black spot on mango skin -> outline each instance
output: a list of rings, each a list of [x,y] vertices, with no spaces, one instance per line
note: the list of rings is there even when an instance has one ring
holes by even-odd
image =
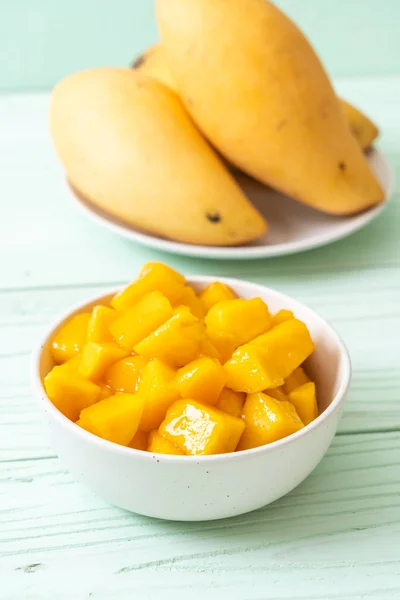
[[[212,223],[219,223],[222,219],[221,215],[217,212],[213,212],[215,213],[208,213],[206,214],[206,218]]]
[[[338,166],[341,171],[345,171],[346,170],[346,166],[345,162],[341,161],[338,164]]]
[[[140,68],[144,63],[146,59],[146,55],[147,54],[143,53],[137,57],[131,64],[131,68],[136,69]]]

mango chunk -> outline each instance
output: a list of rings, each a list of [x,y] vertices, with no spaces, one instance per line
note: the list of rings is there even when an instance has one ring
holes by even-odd
[[[279,387],[271,389],[266,389],[262,392],[267,395],[280,401],[288,401],[289,399],[287,395],[284,390],[284,386],[279,386]]]
[[[79,420],[79,425],[88,431],[106,440],[122,445],[127,446],[136,434],[143,410],[143,399],[135,395],[119,393],[114,395],[82,410]]]
[[[289,400],[294,406],[304,424],[307,425],[318,416],[318,409],[315,384],[312,382],[307,382],[292,390],[289,394]]]
[[[136,353],[149,358],[157,358],[169,364],[174,367],[181,367],[193,360],[198,356],[205,333],[205,325],[193,316],[188,307],[182,306],[174,311],[174,315],[166,322],[140,342],[135,345],[134,350]]]
[[[88,325],[91,313],[82,313],[73,317],[57,332],[52,341],[51,350],[54,361],[58,364],[64,363],[75,356],[80,353],[86,341]]]
[[[199,296],[204,308],[206,314],[214,305],[220,302],[225,301],[236,299],[237,297],[236,293],[227,285],[219,282],[214,282],[206,286],[199,295]]]
[[[226,376],[223,367],[217,359],[213,359],[209,357],[201,357],[191,362],[180,369],[177,374],[177,386],[179,393],[182,397],[197,400],[206,404],[215,404],[225,384]]]
[[[175,455],[183,455],[184,453],[173,443],[162,436],[157,430],[153,430],[149,435],[149,442],[147,447],[147,451],[153,453]]]
[[[185,282],[185,278],[180,274],[168,266],[161,263],[153,262],[149,262],[143,266],[137,279],[127,287],[113,297],[111,301],[111,306],[119,311],[124,311],[131,307],[146,294],[155,291],[160,291],[173,304],[182,293]]]
[[[137,389],[137,394],[141,396],[144,400],[144,406],[142,415],[139,426],[140,430],[148,432],[158,427],[164,418],[168,408],[179,396],[175,382],[176,371],[169,366],[158,359],[155,359],[148,362],[142,370],[139,383]]]
[[[208,337],[209,336],[205,335],[201,342],[199,353],[199,357],[206,356],[213,358],[215,358],[221,361],[221,355],[220,353]]]
[[[297,319],[292,319],[284,322],[258,337],[248,344],[239,347],[232,356],[231,360],[224,365],[227,375],[227,386],[237,391],[244,391],[248,393],[255,393],[270,388],[275,388],[283,385],[284,381],[314,350],[314,345],[306,325]]]
[[[303,367],[299,367],[293,371],[286,379],[283,388],[286,394],[289,394],[291,391],[300,386],[311,381],[305,371]]]
[[[170,302],[160,291],[153,291],[145,295],[132,307],[111,323],[110,327],[110,331],[113,337],[121,347],[130,352],[132,352],[135,345],[146,337],[172,316],[173,312]]]
[[[273,315],[271,321],[271,328],[276,326],[288,320],[293,319],[295,318],[293,312],[289,310],[283,309]]]
[[[76,421],[79,417],[81,410],[97,402],[100,396],[100,389],[97,385],[81,376],[80,374],[65,365],[61,365],[53,368],[47,375],[44,380],[44,387],[49,398],[54,405],[61,413],[72,421]]]
[[[227,361],[237,347],[244,344],[269,329],[271,318],[266,304],[259,298],[255,298],[249,300],[237,299],[221,302],[215,305],[210,309],[205,318],[205,322],[208,336],[221,354],[223,361]]]
[[[98,305],[93,308],[91,316],[88,323],[87,334],[87,342],[104,343],[112,342],[113,338],[109,330],[110,325],[117,315],[116,311],[108,306]]]
[[[299,430],[304,426],[293,405],[287,401],[279,401],[263,393],[249,394],[243,409],[243,417],[245,425],[245,429],[238,446],[237,450],[244,450],[260,446],[271,443],[294,433]]]
[[[104,375],[104,382],[115,392],[134,393],[136,392],[141,373],[148,361],[140,356],[130,356],[114,363],[107,369]]]
[[[203,455],[227,453],[235,450],[244,429],[244,422],[240,419],[209,406],[190,400],[178,400],[168,409],[166,417],[159,429],[160,434],[179,447],[182,452],[189,455]]]
[[[147,432],[139,431],[137,431],[137,432],[131,441],[128,445],[130,448],[144,451],[147,449],[148,443],[148,439],[149,437]]]
[[[220,410],[238,418],[240,418],[242,414],[242,410],[246,399],[246,394],[242,392],[236,392],[230,389],[225,387],[221,392],[220,396],[219,396],[215,407]]]
[[[196,318],[200,319],[204,318],[205,314],[205,310],[203,304],[200,299],[196,294],[194,290],[191,286],[187,285],[183,289],[182,295],[178,298],[177,305],[183,305],[188,307],[192,313]]]
[[[127,356],[127,352],[114,343],[107,343],[101,344],[93,342],[88,342],[84,347],[81,356],[78,372],[84,377],[88,379],[97,380],[100,378],[108,367],[117,361]]]

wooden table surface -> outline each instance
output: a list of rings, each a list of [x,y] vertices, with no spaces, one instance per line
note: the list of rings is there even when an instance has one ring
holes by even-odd
[[[227,262],[190,259],[160,254],[126,242],[94,225],[77,211],[67,196],[47,132],[47,95],[4,96],[0,101],[0,600],[43,600],[182,599],[224,598],[244,600],[284,599],[289,600],[372,599],[400,598],[400,214],[399,195],[374,223],[346,240],[296,256],[248,262]],[[340,430],[321,465],[298,489],[269,507],[231,520],[201,524],[170,523],[151,520],[111,507],[73,480],[48,445],[45,428],[29,388],[28,365],[31,348],[48,323],[71,304],[133,279],[144,260],[164,260],[184,272],[233,276],[267,284],[304,301],[335,325],[350,349],[355,373]],[[400,177],[400,78],[347,80],[338,83],[339,92],[370,113],[384,131],[380,144]]]

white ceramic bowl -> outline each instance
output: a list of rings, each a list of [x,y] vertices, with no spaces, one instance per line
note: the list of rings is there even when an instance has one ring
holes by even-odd
[[[336,433],[351,375],[350,359],[345,346],[331,326],[310,309],[293,299],[268,288],[240,280],[219,279],[229,285],[243,298],[261,297],[274,312],[282,308],[291,309],[298,318],[306,323],[316,344],[316,350],[308,361],[307,367],[317,386],[320,416],[305,428],[289,437],[265,446],[236,453],[199,457],[187,457],[153,454],[120,446],[101,439],[85,431],[64,417],[49,400],[42,384],[42,379],[53,366],[50,350],[50,343],[56,331],[71,315],[86,311],[99,302],[107,302],[111,296],[97,297],[71,310],[50,329],[32,357],[31,378],[34,392],[46,417],[53,446],[60,458],[75,477],[110,503],[140,514],[170,520],[194,521],[219,519],[245,513],[266,505],[286,494],[303,481],[319,463]],[[215,278],[198,276],[187,280],[199,290]]]

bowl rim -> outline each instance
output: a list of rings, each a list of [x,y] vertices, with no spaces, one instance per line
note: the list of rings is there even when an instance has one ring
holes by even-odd
[[[201,275],[188,275],[185,280],[190,284],[206,284],[218,281],[234,288],[239,285],[244,285],[255,292],[254,298],[262,292],[268,293],[284,303],[288,301],[293,304],[312,313],[329,332],[337,345],[344,364],[344,372],[337,392],[327,408],[315,419],[300,430],[281,439],[262,446],[241,451],[222,454],[187,456],[152,453],[120,445],[97,436],[79,427],[60,412],[54,405],[48,397],[39,373],[40,361],[44,346],[57,328],[74,313],[82,312],[86,306],[118,292],[121,288],[113,288],[100,295],[88,298],[72,306],[49,325],[31,353],[30,368],[30,377],[31,387],[38,400],[41,409],[74,435],[81,436],[89,442],[107,451],[151,461],[157,458],[160,462],[171,462],[185,464],[203,464],[238,460],[273,451],[282,446],[292,443],[322,426],[329,417],[340,408],[343,403],[351,382],[352,368],[350,356],[346,346],[334,327],[311,308],[294,298],[267,286],[242,279]]]

